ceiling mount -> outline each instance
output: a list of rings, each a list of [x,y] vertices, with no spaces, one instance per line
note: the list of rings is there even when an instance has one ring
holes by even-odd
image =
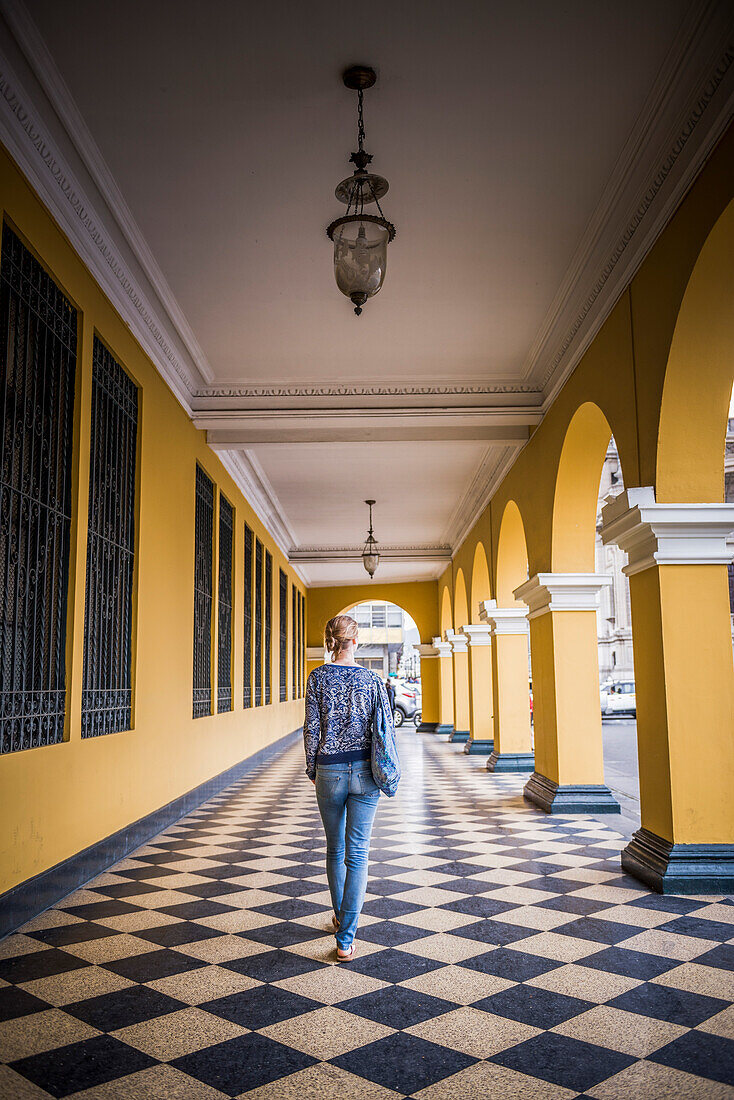
[[[363,90],[372,87],[376,81],[376,74],[374,69],[368,66],[358,65],[347,68],[344,72],[342,78],[346,87],[353,90]]]

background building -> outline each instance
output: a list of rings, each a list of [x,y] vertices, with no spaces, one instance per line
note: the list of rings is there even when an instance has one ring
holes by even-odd
[[[357,622],[360,630],[357,662],[365,667],[370,668],[384,676],[398,672],[406,676],[419,675],[419,658],[415,646],[420,641],[418,630],[412,618],[396,605],[382,600],[360,604],[349,612]]]
[[[599,676],[602,684],[608,679],[625,680],[634,680],[634,672],[629,582],[622,570],[627,561],[627,554],[615,544],[604,545],[601,538],[602,508],[608,501],[619,495],[624,488],[619,457],[615,441],[612,437],[604,459],[598,499],[595,552],[595,567],[597,572],[612,576],[612,585],[601,590],[598,617]]]

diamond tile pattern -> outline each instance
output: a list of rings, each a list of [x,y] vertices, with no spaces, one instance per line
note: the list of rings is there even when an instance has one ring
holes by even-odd
[[[368,890],[353,963],[336,966],[320,819],[298,746],[268,762],[0,944],[0,1097],[73,1097],[98,1100],[164,1096],[206,1100],[247,1096],[271,1100],[320,1096],[435,1100],[462,1095],[539,1098],[685,1095],[704,1098],[734,1095],[734,898],[659,897],[620,871],[619,853],[625,839],[588,815],[547,817],[521,798],[526,776],[489,775],[482,762],[448,743],[404,728],[399,734],[404,778],[397,798],[381,800],[375,825]]]

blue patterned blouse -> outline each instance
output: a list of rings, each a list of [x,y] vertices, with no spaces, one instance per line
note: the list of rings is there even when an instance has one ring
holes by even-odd
[[[314,779],[317,763],[333,763],[370,758],[373,711],[376,704],[383,707],[386,724],[392,726],[392,716],[383,682],[375,672],[358,665],[344,665],[332,663],[316,667],[309,675],[306,688],[304,734],[307,776]]]

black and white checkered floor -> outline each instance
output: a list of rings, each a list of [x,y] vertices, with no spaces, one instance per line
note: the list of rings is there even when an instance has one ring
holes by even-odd
[[[490,776],[479,759],[435,738],[401,732],[404,779],[397,799],[381,799],[375,826],[370,879],[355,961],[336,967],[320,820],[298,746],[270,762],[0,944],[0,1096],[17,1100],[72,1096],[100,1100],[212,1100],[223,1097],[380,1100],[398,1096],[426,1100],[595,1097],[600,1100],[734,1097],[734,903],[731,898],[660,897],[619,871],[620,835],[591,817],[548,817],[522,801],[523,776]]]

